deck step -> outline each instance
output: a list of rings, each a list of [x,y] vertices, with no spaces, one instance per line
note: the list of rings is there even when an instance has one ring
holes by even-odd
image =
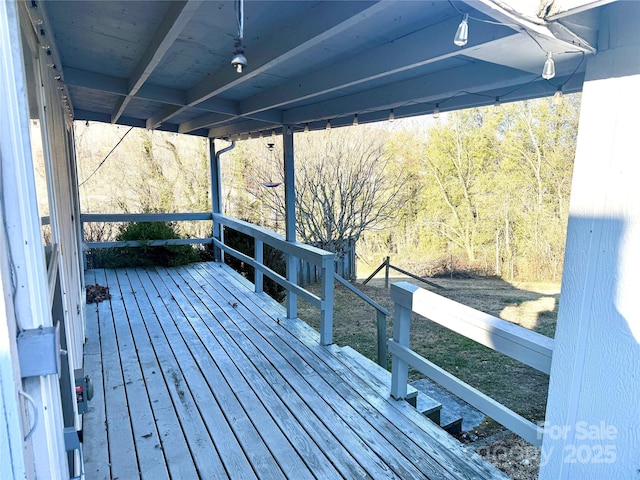
[[[335,348],[335,354],[343,361],[356,368],[356,373],[362,378],[370,383],[374,380],[379,386],[383,385],[386,389],[385,395],[389,394],[391,382],[391,373],[376,363],[365,357],[349,346]],[[440,412],[442,405],[423,393],[418,391],[415,387],[408,385],[407,401],[419,411],[430,419],[436,424],[440,425],[441,416]]]

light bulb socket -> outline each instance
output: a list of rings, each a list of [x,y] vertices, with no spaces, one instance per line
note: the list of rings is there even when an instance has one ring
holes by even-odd
[[[246,67],[248,62],[244,54],[245,49],[241,38],[237,38],[235,43],[235,47],[234,54],[231,60],[232,66],[236,69],[237,73],[242,73],[244,67]]]
[[[468,15],[469,14],[465,13],[462,20],[459,25],[457,29],[456,33],[454,37],[454,44],[460,47],[466,46],[468,39]]]

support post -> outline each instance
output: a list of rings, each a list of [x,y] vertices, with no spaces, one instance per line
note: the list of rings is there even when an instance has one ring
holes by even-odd
[[[322,287],[322,301],[323,305],[321,309],[320,332],[320,341],[321,345],[329,345],[333,343],[332,337],[333,331],[333,316],[334,294],[334,255],[328,255],[323,258],[321,267]]]
[[[597,55],[587,58],[572,186],[564,265],[543,439],[540,480],[560,480],[580,478],[640,478],[640,460],[638,456],[640,383],[640,310],[638,306],[638,268],[640,264],[640,191],[638,184],[637,129],[640,104],[640,2],[615,2],[605,6],[601,12]]]
[[[385,262],[385,289],[388,289],[389,287],[389,283],[390,263],[390,258],[391,257],[387,256]]]
[[[394,283],[391,287],[391,297],[394,303],[393,337],[392,341],[402,346],[409,347],[410,326],[411,320],[413,301],[413,294],[419,288],[406,282]],[[408,371],[408,363],[394,355],[392,357],[392,372],[391,395],[394,399],[399,400],[405,399],[407,395]]]
[[[296,243],[295,182],[295,170],[294,155],[293,132],[289,126],[283,126],[283,143],[285,191],[285,235],[287,242]],[[293,255],[287,255],[287,279],[291,282],[297,284],[298,276],[297,277],[298,261]],[[287,318],[297,318],[297,295],[289,291],[287,295]]]
[[[263,241],[257,238],[254,238],[254,258],[258,264],[262,264],[264,263],[263,259],[264,245]],[[263,275],[262,271],[256,268],[254,272],[254,289],[257,294],[263,292]]]

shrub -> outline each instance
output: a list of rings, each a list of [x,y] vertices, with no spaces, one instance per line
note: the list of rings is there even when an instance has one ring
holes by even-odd
[[[254,239],[243,233],[225,227],[224,232],[225,243],[236,250],[252,258],[254,257]],[[264,244],[263,263],[269,268],[284,277],[286,276],[286,264],[283,253],[279,250]],[[254,281],[254,268],[244,262],[229,255],[225,255],[225,262],[236,271],[252,282]],[[265,276],[263,283],[264,292],[279,302],[282,302],[286,296],[286,289],[269,278]]]
[[[143,245],[136,247],[111,248],[102,250],[96,250],[91,257],[92,261],[89,266],[95,268],[105,267],[109,268],[147,266],[172,266],[183,265],[199,261],[199,254],[191,245],[176,245],[154,246]],[[176,230],[175,224],[168,222],[135,222],[121,226],[116,237],[117,241],[137,241],[146,242],[152,240],[159,240],[178,239],[182,238]]]

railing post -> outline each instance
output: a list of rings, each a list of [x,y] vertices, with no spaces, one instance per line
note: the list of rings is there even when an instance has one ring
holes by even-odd
[[[332,337],[333,331],[333,316],[334,294],[334,255],[328,255],[322,258],[321,272],[322,284],[322,303],[320,325],[320,343],[323,345],[329,345],[333,343]]]
[[[388,353],[387,346],[386,332],[387,326],[387,318],[385,314],[377,309],[377,332],[378,354],[378,364],[387,370],[388,366],[387,353]]]
[[[387,256],[385,262],[385,288],[389,288],[389,280],[390,262],[390,258],[391,257]]]
[[[263,264],[264,262],[263,258],[264,246],[263,241],[254,237],[254,258],[258,264]],[[254,271],[254,289],[257,294],[263,292],[263,275],[262,271],[256,268]]]
[[[297,258],[291,254],[287,254],[286,265],[287,280],[293,283],[297,284]],[[289,290],[287,293],[287,318],[292,319],[297,318],[297,295]]]
[[[413,294],[419,288],[407,282],[394,283],[391,287],[391,297],[394,303],[393,342],[408,348],[409,346],[410,325],[413,306]],[[408,366],[407,362],[392,354],[392,369],[391,396],[397,400],[405,399],[407,394],[408,370]]]

